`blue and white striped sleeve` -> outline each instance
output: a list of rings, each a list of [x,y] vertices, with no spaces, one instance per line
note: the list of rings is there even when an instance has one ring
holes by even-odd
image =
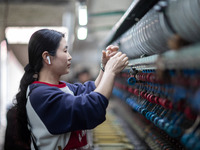
[[[33,90],[29,97],[31,105],[46,127],[51,134],[60,134],[72,131],[79,130],[92,129],[103,122],[105,120],[106,110],[108,103],[108,99],[99,93],[95,92],[91,92],[88,94],[82,94],[79,96],[74,96],[70,94],[61,91],[59,88],[55,87],[42,86]]]

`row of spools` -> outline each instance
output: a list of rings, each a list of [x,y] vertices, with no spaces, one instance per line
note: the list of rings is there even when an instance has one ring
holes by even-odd
[[[155,6],[147,13],[134,25],[126,32],[120,37],[116,40],[114,44],[119,44],[121,51],[126,53],[129,58],[137,58],[143,55],[150,55],[162,53],[166,51],[174,48],[176,44],[181,43],[189,44],[199,42],[200,40],[200,0],[170,0],[166,1],[159,1],[157,5]],[[178,36],[178,41],[177,39]]]
[[[190,87],[182,81],[181,77],[177,75],[174,71],[170,71],[169,76],[167,76],[168,80],[166,81],[159,80],[154,70],[139,72],[133,76],[129,77],[130,75],[127,73],[121,73],[117,80],[115,84],[115,88],[112,93],[123,100],[131,107],[137,112],[142,115],[148,120],[154,124],[158,128],[164,131],[171,137],[179,140],[185,148],[189,149],[196,150],[200,149],[200,143],[199,145],[200,137],[200,133],[199,135],[200,127],[200,120],[198,114],[198,109],[195,111],[193,111],[193,103],[197,104],[197,102],[192,99],[187,99],[190,92],[196,92],[196,85]],[[185,74],[193,76],[190,72],[193,70],[187,71],[184,70],[182,77]],[[126,79],[128,81],[127,85]],[[193,93],[190,95],[193,96]],[[188,75],[188,79],[190,78]],[[175,80],[179,79],[179,81]]]

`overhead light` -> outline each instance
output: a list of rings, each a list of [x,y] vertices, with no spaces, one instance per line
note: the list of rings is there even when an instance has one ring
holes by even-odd
[[[67,40],[68,36],[68,28],[66,27],[59,27],[51,26],[53,27],[49,26],[47,27],[39,26],[41,27],[37,26],[39,27],[7,27],[5,31],[6,38],[9,44],[28,44],[30,38],[33,33],[38,30],[46,28],[44,29],[51,29],[61,32],[65,34],[65,37]]]
[[[87,25],[88,21],[87,8],[86,4],[84,3],[80,3],[78,9],[78,15],[79,25],[83,26]]]
[[[87,28],[85,27],[78,27],[77,36],[79,40],[85,40],[87,37]]]

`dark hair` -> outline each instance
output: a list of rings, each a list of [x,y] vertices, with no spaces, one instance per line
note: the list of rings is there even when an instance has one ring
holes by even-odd
[[[27,125],[28,121],[27,118],[26,105],[27,101],[26,97],[26,93],[28,86],[29,85],[36,80],[38,80],[38,78],[35,79],[33,75],[37,74],[37,76],[43,66],[43,62],[42,53],[47,50],[50,55],[54,56],[56,55],[56,51],[59,46],[61,40],[63,36],[65,35],[61,33],[53,30],[45,29],[44,29],[36,31],[31,37],[28,46],[28,51],[29,63],[25,68],[25,72],[20,82],[19,91],[16,96],[16,102],[15,106],[17,109],[17,120],[18,130],[21,137],[20,138],[25,141],[30,143],[30,132],[28,129]]]

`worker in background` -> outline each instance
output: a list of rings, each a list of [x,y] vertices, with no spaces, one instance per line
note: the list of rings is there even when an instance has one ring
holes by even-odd
[[[100,72],[95,81],[89,81],[82,84],[81,83],[71,84],[60,80],[61,76],[70,72],[71,62],[72,58],[68,51],[68,46],[63,34],[53,30],[43,29],[37,31],[31,36],[28,47],[29,62],[25,68],[25,72],[21,80],[19,93],[16,96],[16,103],[19,131],[19,132],[23,140],[31,143],[31,149],[48,150],[90,149],[86,136],[86,130],[95,128],[98,125],[105,121],[106,110],[113,86],[116,75],[128,65],[128,57],[120,52],[118,52],[118,47],[110,45],[107,49],[107,51],[102,51],[102,63]]]
[[[87,81],[92,80],[92,77],[90,72],[89,69],[85,68],[84,68],[78,72],[76,76],[76,77],[78,81],[78,82],[83,83],[85,83]]]

